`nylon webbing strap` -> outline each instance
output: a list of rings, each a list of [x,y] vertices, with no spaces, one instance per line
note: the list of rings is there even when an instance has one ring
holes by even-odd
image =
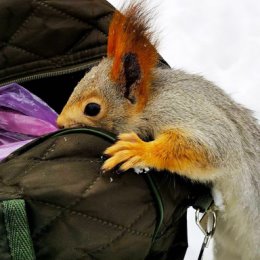
[[[24,200],[20,199],[16,199],[10,200],[3,201],[3,210],[6,229],[10,250],[10,253],[12,257],[12,260],[35,260],[35,256],[32,242],[29,229],[29,225],[28,225],[26,212]]]

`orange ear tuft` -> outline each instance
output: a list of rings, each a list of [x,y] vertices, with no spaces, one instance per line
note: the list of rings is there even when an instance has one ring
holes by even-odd
[[[144,106],[148,98],[151,81],[152,70],[156,65],[158,61],[158,54],[155,46],[151,42],[151,38],[152,34],[149,27],[149,14],[144,13],[143,2],[131,4],[126,10],[121,13],[116,11],[111,22],[109,29],[107,53],[108,57],[113,58],[113,66],[111,72],[111,76],[112,80],[122,83],[122,77],[124,81],[125,79],[123,74],[125,73],[124,64],[125,57],[130,55],[135,56],[138,63],[138,68],[140,71],[140,76],[138,79],[136,90],[136,96],[138,100],[138,104],[140,108]],[[134,72],[132,68],[130,72]]]

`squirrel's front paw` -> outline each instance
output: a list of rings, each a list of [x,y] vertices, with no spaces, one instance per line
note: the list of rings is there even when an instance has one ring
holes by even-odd
[[[125,171],[131,168],[138,167],[144,168],[148,166],[145,162],[145,157],[149,148],[149,142],[146,142],[140,139],[137,134],[133,133],[123,134],[119,135],[119,140],[113,145],[105,150],[104,154],[112,157],[106,160],[102,167],[102,171],[108,171],[110,170],[119,164],[121,164],[119,171]]]

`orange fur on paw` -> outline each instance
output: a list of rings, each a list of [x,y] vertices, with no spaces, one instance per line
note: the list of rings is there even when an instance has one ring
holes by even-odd
[[[106,149],[105,154],[111,156],[104,164],[102,167],[102,170],[107,171],[122,163],[119,170],[125,171],[131,168],[138,167],[145,167],[143,155],[145,150],[149,149],[149,143],[143,141],[134,133],[127,134],[121,134],[119,137],[119,141],[110,147]]]
[[[212,175],[214,168],[209,150],[202,143],[197,140],[192,136],[187,134],[180,130],[176,129],[167,131],[161,134],[152,142],[152,146],[151,151],[152,157],[151,161],[147,162],[148,166],[150,166],[150,162],[156,170],[166,170],[180,174],[188,177],[194,179],[209,179],[210,175]]]
[[[135,133],[123,134],[119,136],[119,141],[110,147],[104,153],[111,156],[104,164],[102,168],[105,171],[110,170],[119,164],[121,164],[119,169],[123,171],[136,167],[148,167],[160,170],[166,170],[195,179],[207,179],[213,170],[208,151],[202,144],[178,130],[172,130],[160,134],[154,141],[146,142],[140,139]]]

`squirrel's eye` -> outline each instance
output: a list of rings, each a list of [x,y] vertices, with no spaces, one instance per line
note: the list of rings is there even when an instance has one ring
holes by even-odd
[[[84,114],[88,116],[94,116],[98,115],[101,109],[100,105],[96,103],[91,103],[87,104],[84,110]]]

